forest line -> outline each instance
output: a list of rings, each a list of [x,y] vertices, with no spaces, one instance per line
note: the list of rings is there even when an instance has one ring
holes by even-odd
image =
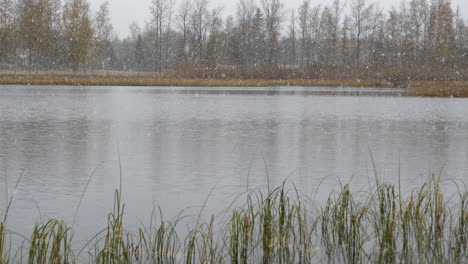
[[[369,0],[355,0],[345,3],[341,0],[335,0],[329,5],[314,5],[306,0],[296,9],[286,10],[281,0],[239,0],[235,16],[224,17],[219,8],[211,8],[209,0],[183,0],[177,3],[173,0],[153,0],[150,7],[151,18],[142,30],[136,23],[131,24],[129,36],[121,39],[115,35],[110,21],[109,2],[103,4],[93,13],[87,0],[0,0],[0,69],[5,70],[70,70],[74,71],[111,70],[143,72],[162,72],[168,69],[184,69],[183,65],[205,65],[210,69],[225,70],[274,67],[283,69],[330,68],[356,68],[370,66],[394,66],[419,65],[426,70],[432,67],[464,68],[468,67],[468,28],[459,9],[453,10],[449,0],[405,0],[397,7],[385,11]]]

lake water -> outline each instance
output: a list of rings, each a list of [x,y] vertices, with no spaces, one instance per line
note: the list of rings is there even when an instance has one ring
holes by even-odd
[[[374,180],[372,156],[379,175],[388,182],[395,183],[400,179],[404,190],[409,191],[424,182],[434,171],[444,179],[466,180],[468,176],[468,99],[419,98],[401,97],[402,90],[388,89],[326,88],[230,88],[46,87],[0,86],[0,212],[3,216],[8,191],[12,195],[18,177],[22,174],[9,217],[9,228],[27,235],[33,223],[39,221],[41,216],[62,218],[71,224],[86,183],[90,181],[77,216],[77,225],[92,234],[106,226],[106,214],[112,209],[114,190],[119,187],[120,166],[127,225],[148,221],[153,206],[160,206],[169,219],[185,207],[195,214],[207,200],[206,213],[219,213],[248,188],[266,188],[268,181],[273,186],[279,186],[284,180],[297,186],[301,193],[325,200],[331,191],[349,182],[354,191],[366,190]],[[446,192],[451,196],[455,189],[447,186]]]

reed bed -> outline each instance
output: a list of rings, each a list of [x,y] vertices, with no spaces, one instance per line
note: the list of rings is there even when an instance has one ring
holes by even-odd
[[[243,204],[230,209],[222,216],[203,219],[201,215],[193,216],[181,214],[171,220],[164,219],[161,208],[155,209],[148,225],[137,228],[126,228],[124,216],[125,205],[122,199],[120,189],[115,192],[114,207],[108,216],[106,229],[98,233],[80,250],[74,247],[73,233],[80,231],[67,226],[63,221],[52,219],[36,225],[31,236],[25,239],[19,249],[13,249],[8,241],[13,233],[7,229],[6,217],[0,224],[0,263],[7,263],[241,263],[312,263],[317,262],[340,263],[468,263],[468,191],[464,183],[454,183],[459,192],[447,199],[441,189],[441,182],[434,176],[427,182],[407,195],[403,195],[397,186],[377,183],[365,192],[353,192],[348,184],[331,194],[325,204],[320,205],[302,195],[294,188],[287,188],[285,184],[275,189],[267,191],[254,191],[246,194]]]
[[[412,84],[412,88],[408,90],[407,94],[411,96],[432,97],[468,97],[468,82],[416,82]]]

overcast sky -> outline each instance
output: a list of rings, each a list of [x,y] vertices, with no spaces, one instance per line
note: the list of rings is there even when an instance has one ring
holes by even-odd
[[[116,32],[119,37],[126,37],[128,34],[128,28],[131,22],[135,21],[143,28],[145,21],[148,21],[150,16],[149,7],[152,0],[109,0],[111,17],[115,32]],[[234,14],[238,0],[211,0],[210,4],[212,8],[217,7],[222,7],[224,15]],[[468,0],[452,0],[452,5],[455,7],[459,6],[462,14],[466,17],[468,16]],[[399,0],[376,0],[377,3],[383,8],[387,9],[401,1]],[[286,9],[297,8],[303,0],[283,0]],[[89,0],[91,4],[93,11],[97,10],[98,6],[105,1],[103,0]],[[320,3],[324,4],[328,4],[332,2],[332,0],[311,0],[312,4]],[[180,0],[176,1],[176,6],[178,7]],[[348,3],[350,0],[344,0],[343,2]]]

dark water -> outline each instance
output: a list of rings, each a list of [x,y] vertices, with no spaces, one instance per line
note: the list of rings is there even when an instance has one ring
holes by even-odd
[[[7,199],[7,188],[11,196],[18,176],[23,174],[9,216],[9,228],[26,234],[33,223],[43,217],[58,217],[71,223],[82,193],[89,179],[93,175],[77,216],[78,226],[92,233],[106,226],[106,215],[112,208],[114,190],[119,187],[120,166],[122,173],[123,197],[126,203],[126,224],[133,225],[147,221],[153,207],[160,206],[169,218],[186,207],[196,213],[207,199],[206,212],[219,213],[228,206],[231,201],[248,188],[266,188],[268,180],[273,187],[287,179],[288,184],[295,184],[302,193],[324,200],[332,189],[338,189],[340,185],[350,182],[353,190],[364,190],[375,180],[371,152],[380,177],[395,184],[399,178],[405,191],[417,187],[434,172],[446,179],[466,180],[468,176],[468,99],[415,98],[399,97],[402,91],[389,89],[317,88],[157,88],[39,87],[9,86],[0,88],[0,213],[3,214]],[[448,187],[449,196],[455,189]]]

